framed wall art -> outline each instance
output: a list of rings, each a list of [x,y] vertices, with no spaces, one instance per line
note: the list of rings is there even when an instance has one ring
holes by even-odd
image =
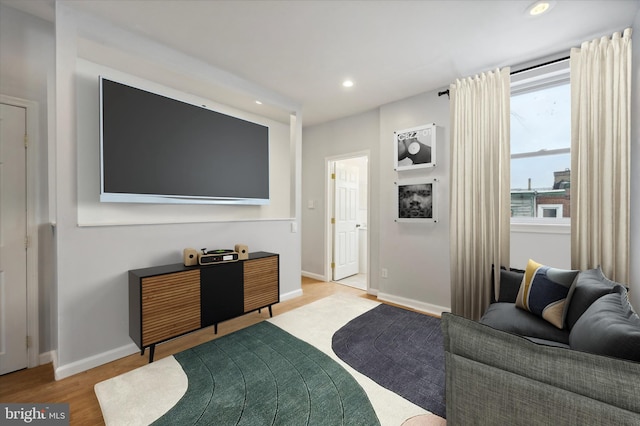
[[[431,123],[415,127],[394,132],[395,171],[399,171],[432,167],[436,166],[436,135],[437,129],[435,123]]]
[[[406,179],[396,182],[397,190],[396,217],[396,222],[437,222],[437,179],[416,178],[414,179]]]

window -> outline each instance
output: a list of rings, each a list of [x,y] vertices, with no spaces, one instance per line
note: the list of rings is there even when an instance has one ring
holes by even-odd
[[[571,177],[570,134],[571,128],[570,93],[568,61],[559,63],[514,75],[512,79],[511,114],[511,218],[540,218],[544,221],[555,220],[570,217],[570,187]]]
[[[537,217],[548,218],[556,218],[563,217],[563,204],[539,204],[538,207]]]

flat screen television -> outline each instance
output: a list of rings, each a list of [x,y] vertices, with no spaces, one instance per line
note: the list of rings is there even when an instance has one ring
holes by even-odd
[[[217,204],[244,204],[261,205],[269,203],[269,127],[210,110],[204,107],[191,104],[100,77],[100,122],[101,202]]]

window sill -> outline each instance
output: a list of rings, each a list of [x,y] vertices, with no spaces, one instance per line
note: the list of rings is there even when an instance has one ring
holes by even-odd
[[[570,234],[571,230],[570,219],[541,219],[533,218],[531,219],[519,218],[511,220],[511,232],[522,233],[534,233],[557,234]]]

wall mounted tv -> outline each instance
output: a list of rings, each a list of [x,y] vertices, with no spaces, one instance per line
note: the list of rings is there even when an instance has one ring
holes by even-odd
[[[269,203],[269,131],[268,127],[163,96],[100,77],[100,112],[101,202],[216,204],[249,204],[260,205]]]

